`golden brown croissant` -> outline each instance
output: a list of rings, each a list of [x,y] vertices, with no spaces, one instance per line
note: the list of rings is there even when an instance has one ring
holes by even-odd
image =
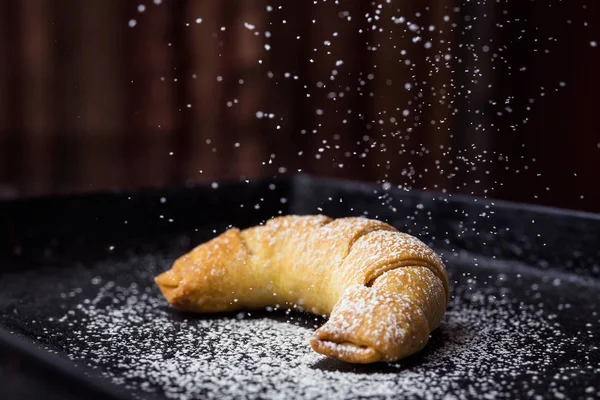
[[[433,251],[419,240],[380,221],[358,218],[333,219],[320,215],[316,216],[288,216],[271,219],[266,224],[241,231],[233,228],[178,259],[171,268],[154,279],[168,302],[178,309],[195,312],[216,312],[263,308],[277,304],[297,305],[315,314],[331,316],[315,333],[310,343],[315,351],[327,356],[355,363],[369,363],[379,361],[395,361],[415,353],[424,347],[432,330],[439,324],[449,301],[449,289],[444,263]]]

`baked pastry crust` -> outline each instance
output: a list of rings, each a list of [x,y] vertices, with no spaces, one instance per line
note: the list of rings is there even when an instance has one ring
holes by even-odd
[[[334,220],[322,215],[308,216],[288,216],[271,219],[265,224],[241,231],[233,228],[179,258],[171,269],[154,278],[169,304],[180,310],[204,313],[264,308],[278,304],[297,305],[315,314],[328,316],[329,320],[313,334],[311,345],[316,352],[351,363],[370,363],[380,361],[396,361],[419,351],[426,345],[430,332],[437,327],[448,305],[449,289],[444,263],[429,247],[414,237],[401,232],[381,221],[362,218],[343,218]]]

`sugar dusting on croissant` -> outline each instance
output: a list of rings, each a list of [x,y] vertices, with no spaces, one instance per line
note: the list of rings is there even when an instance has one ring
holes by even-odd
[[[199,246],[177,260],[171,269],[157,276],[155,280],[167,301],[177,309],[204,313],[263,308],[276,305],[297,305],[315,314],[329,316],[329,320],[314,333],[310,343],[316,352],[351,363],[370,363],[380,361],[396,361],[420,351],[427,343],[430,332],[437,327],[446,309],[450,297],[445,267],[440,257],[421,241],[382,222],[363,218],[344,218],[333,220],[325,216],[288,216],[271,219],[266,224],[241,231],[234,228]]]

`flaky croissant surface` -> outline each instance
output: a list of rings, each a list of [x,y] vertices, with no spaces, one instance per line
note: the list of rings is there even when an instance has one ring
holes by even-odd
[[[329,320],[315,332],[310,343],[315,351],[327,356],[354,363],[369,363],[379,361],[396,361],[419,351],[426,345],[430,332],[437,327],[446,309],[450,297],[445,267],[440,257],[421,241],[382,222],[363,218],[344,218],[333,220],[325,216],[311,216],[288,216],[271,219],[266,224],[241,231],[234,228],[199,246],[177,260],[171,269],[156,277],[155,281],[169,303],[180,310],[204,313],[264,308],[278,304],[297,305],[315,314],[329,316]]]

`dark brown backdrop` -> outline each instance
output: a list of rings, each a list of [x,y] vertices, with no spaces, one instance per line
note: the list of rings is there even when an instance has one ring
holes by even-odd
[[[377,181],[410,187],[468,193],[600,212],[599,166],[600,142],[598,107],[600,56],[600,10],[599,2],[519,1],[391,1],[288,1],[180,0],[176,1],[62,0],[20,0],[0,4],[0,193],[34,195],[255,177],[300,170],[314,174]]]

